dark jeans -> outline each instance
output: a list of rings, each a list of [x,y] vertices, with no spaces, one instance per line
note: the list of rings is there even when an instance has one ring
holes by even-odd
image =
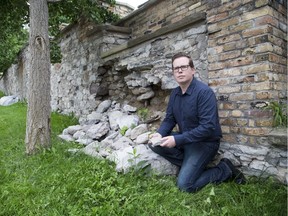
[[[162,156],[173,164],[179,166],[180,170],[177,181],[177,185],[179,188],[181,190],[189,192],[195,192],[210,183],[214,183],[218,184],[226,180],[231,177],[231,171],[225,163],[221,162],[216,166],[212,168],[205,168],[213,159],[217,153],[219,146],[220,141],[214,141],[212,142],[206,142],[187,144],[180,147],[169,148],[158,146],[153,147],[149,145],[152,151]]]

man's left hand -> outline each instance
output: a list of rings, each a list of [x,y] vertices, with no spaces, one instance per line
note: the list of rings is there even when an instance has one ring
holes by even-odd
[[[162,147],[172,148],[176,146],[176,142],[175,141],[174,136],[167,136],[162,138],[162,143],[159,145]]]

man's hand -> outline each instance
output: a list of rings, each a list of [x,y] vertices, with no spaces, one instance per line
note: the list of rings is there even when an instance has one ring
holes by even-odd
[[[166,136],[168,137],[163,137],[162,140],[162,144],[161,142],[160,146],[170,148],[172,148],[176,146],[176,142],[175,141],[174,136]]]

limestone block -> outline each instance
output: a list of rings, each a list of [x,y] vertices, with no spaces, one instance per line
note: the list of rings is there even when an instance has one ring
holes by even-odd
[[[145,133],[149,131],[148,130],[147,124],[141,124],[137,126],[131,130],[131,139],[134,140],[140,135]]]

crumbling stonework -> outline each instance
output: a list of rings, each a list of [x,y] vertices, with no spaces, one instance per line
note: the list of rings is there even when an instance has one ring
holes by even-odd
[[[246,174],[261,176],[271,175],[275,176],[283,182],[287,182],[287,139],[272,133],[272,113],[261,108],[271,101],[282,101],[287,102],[287,1],[281,0],[274,1],[264,0],[217,0],[213,1],[201,0],[150,0],[140,8],[113,25],[96,25],[92,23],[79,23],[65,27],[60,44],[63,57],[61,64],[52,65],[51,90],[52,99],[51,104],[53,110],[57,110],[63,113],[73,113],[79,116],[87,115],[96,110],[99,104],[104,100],[109,99],[140,108],[145,107],[151,110],[158,110],[164,113],[169,93],[176,85],[171,74],[171,58],[174,53],[181,51],[187,52],[194,60],[198,78],[212,87],[218,99],[220,119],[223,132],[222,144],[219,153],[230,158],[237,164],[242,165],[242,169]],[[22,66],[12,66],[9,73],[0,82],[0,89],[9,94],[21,94],[24,99],[26,92],[23,81],[19,82],[20,73],[18,68],[22,68],[22,81],[28,72],[25,61],[21,61]],[[16,87],[17,83],[22,83],[22,87]]]

